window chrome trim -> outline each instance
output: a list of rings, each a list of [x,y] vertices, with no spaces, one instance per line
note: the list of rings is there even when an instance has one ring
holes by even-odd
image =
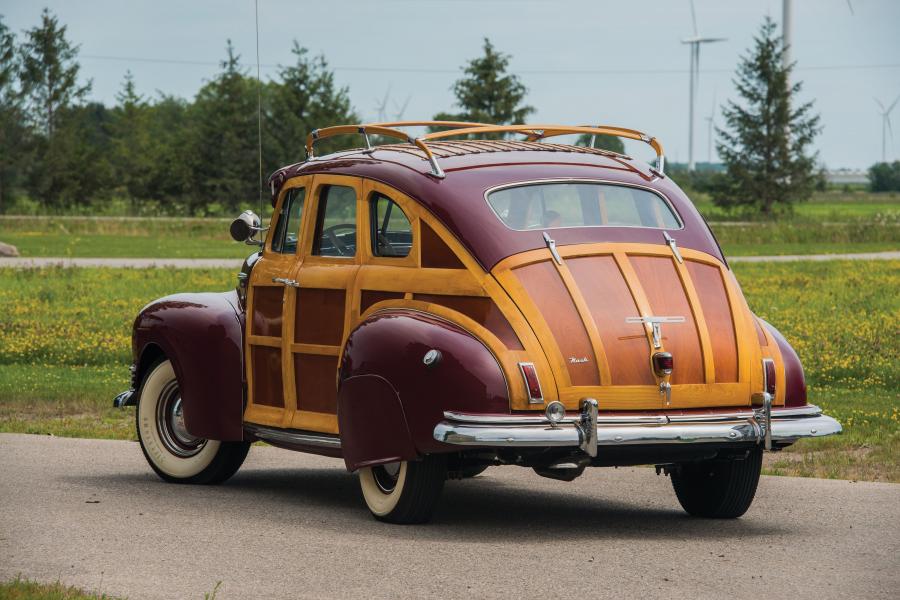
[[[684,230],[684,222],[674,205],[665,194],[654,188],[643,185],[605,179],[575,178],[553,178],[549,179],[535,179],[503,184],[489,188],[484,193],[484,199],[491,211],[497,218],[503,226],[512,231],[521,232],[530,232],[544,230],[593,228],[600,229],[640,229],[662,231],[677,231]],[[575,184],[579,183],[592,184],[598,184],[639,189],[655,194],[665,203],[679,224],[678,228],[662,227],[655,227],[628,225],[586,225],[555,227],[546,227],[531,229],[517,229],[509,226],[492,206],[489,200],[490,194],[512,188],[549,184]]]

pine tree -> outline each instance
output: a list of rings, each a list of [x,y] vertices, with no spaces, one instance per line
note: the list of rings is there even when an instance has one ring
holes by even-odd
[[[27,149],[27,131],[23,123],[22,96],[16,84],[16,75],[19,68],[14,36],[0,17],[0,213],[3,213],[5,203],[9,200],[11,193],[19,178]]]
[[[776,33],[776,24],[767,17],[749,55],[742,58],[734,82],[743,102],[730,101],[723,110],[727,129],[718,129],[717,151],[726,166],[726,173],[713,191],[713,200],[718,206],[753,206],[766,215],[772,215],[778,207],[790,208],[792,202],[806,200],[813,191],[816,180],[815,164],[817,155],[808,153],[808,148],[820,130],[818,115],[813,114],[813,102],[800,103],[795,100],[803,85],[799,81],[790,86],[789,77],[793,66],[782,67],[782,37]]]
[[[150,191],[148,185],[152,172],[152,141],[149,128],[149,105],[137,91],[132,73],[127,71],[120,92],[116,95],[117,105],[112,112],[112,120],[111,131],[112,159],[117,181],[123,188],[132,206],[138,199],[150,199]]]
[[[271,108],[267,115],[267,130],[263,136],[274,141],[275,162],[269,162],[269,170],[301,160],[304,156],[303,149],[307,135],[314,129],[333,125],[351,123],[360,120],[352,108],[347,87],[338,87],[324,56],[308,57],[308,49],[301,47],[295,39],[292,50],[296,61],[293,65],[279,68],[280,83],[269,85]],[[316,144],[316,153],[321,154],[359,144],[359,140],[349,136],[328,139]]]
[[[456,105],[462,109],[458,114],[444,112],[435,115],[434,120],[449,120],[470,121],[501,125],[522,123],[534,111],[533,107],[522,104],[528,90],[516,75],[507,73],[510,56],[496,51],[489,39],[484,38],[483,56],[471,60],[464,69],[465,76],[457,81],[452,88],[456,98]]]

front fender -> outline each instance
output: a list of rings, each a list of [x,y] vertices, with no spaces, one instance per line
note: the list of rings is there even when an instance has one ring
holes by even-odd
[[[503,372],[496,359],[484,344],[460,326],[438,317],[410,309],[389,309],[373,314],[351,332],[344,347],[339,370],[338,416],[345,459],[351,470],[363,465],[400,459],[408,459],[420,454],[453,451],[453,447],[437,442],[433,436],[434,426],[443,419],[443,411],[509,414],[508,388]],[[432,348],[440,353],[440,360],[430,365],[424,364],[423,357]]]
[[[236,292],[176,294],[156,300],[142,309],[135,321],[133,331],[133,348],[137,382],[142,379],[146,370],[158,356],[163,355],[171,361],[179,383],[186,427],[191,434],[203,438],[226,441],[243,440],[242,414],[244,406],[242,345],[243,315],[238,308],[238,301]]]

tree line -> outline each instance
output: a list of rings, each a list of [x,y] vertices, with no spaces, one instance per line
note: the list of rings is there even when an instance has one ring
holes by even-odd
[[[278,67],[275,77],[262,83],[249,75],[229,40],[218,72],[189,100],[159,92],[154,98],[141,95],[130,71],[125,76],[113,107],[89,99],[92,84],[79,76],[78,47],[67,38],[67,27],[45,8],[37,25],[18,36],[0,19],[0,212],[26,205],[43,212],[98,211],[118,202],[131,214],[228,214],[242,206],[253,205],[260,191],[260,179],[281,166],[303,160],[306,135],[315,128],[359,121],[347,88],[339,86],[324,56],[313,56],[295,40],[292,49],[293,64]],[[818,182],[815,154],[809,150],[821,127],[811,104],[795,101],[802,83],[790,83],[791,67],[782,67],[780,37],[773,22],[767,18],[736,72],[735,83],[739,96],[722,109],[727,127],[717,130],[717,149],[724,162],[724,173],[701,177],[672,170],[677,181],[710,194],[716,205],[772,215],[809,196]],[[499,51],[485,38],[481,55],[467,62],[452,89],[457,110],[436,113],[435,120],[457,120],[504,124],[525,122],[535,109],[526,103],[527,87],[509,69],[510,56]],[[624,152],[622,140],[607,136],[580,136],[575,143]],[[320,154],[360,144],[356,138],[338,137],[316,144]]]

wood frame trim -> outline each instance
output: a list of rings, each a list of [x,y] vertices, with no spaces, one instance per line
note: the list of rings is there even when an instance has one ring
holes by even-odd
[[[686,263],[677,261],[673,256],[672,260],[692,311],[695,327],[698,334],[704,366],[704,382],[711,384],[716,382],[714,359],[710,334],[701,303]]]

